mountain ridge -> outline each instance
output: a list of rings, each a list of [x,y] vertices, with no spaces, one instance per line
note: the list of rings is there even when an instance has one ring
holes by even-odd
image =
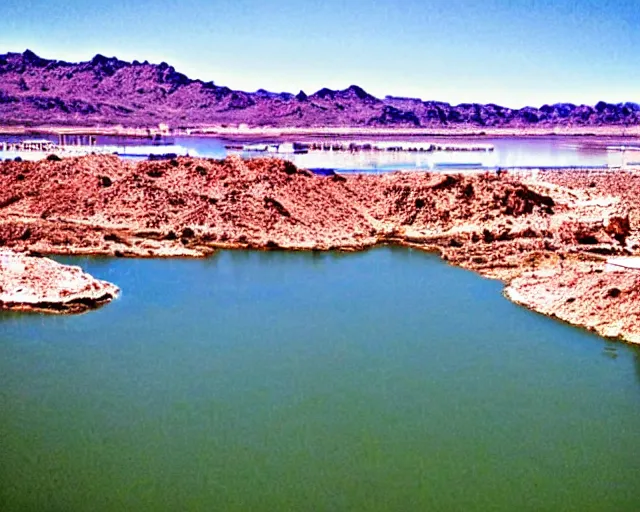
[[[75,63],[41,58],[29,49],[22,53],[8,53],[0,55],[0,124],[121,125],[130,127],[155,126],[164,122],[172,127],[231,126],[312,128],[331,127],[382,128],[503,128],[619,126],[640,126],[640,105],[630,102],[613,104],[602,101],[593,106],[564,103],[514,109],[495,104],[463,103],[455,105],[445,102],[393,96],[375,97],[356,84],[341,90],[322,88],[312,94],[265,91],[246,92],[188,77],[165,62],[158,64],[136,61],[130,62],[98,54],[89,61]]]

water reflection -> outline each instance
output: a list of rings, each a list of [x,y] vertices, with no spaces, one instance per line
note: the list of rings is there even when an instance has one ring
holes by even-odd
[[[638,379],[639,384],[640,382],[640,346],[631,346],[628,348],[632,351],[634,358],[634,363],[636,375]]]
[[[617,344],[609,340],[605,340],[605,345],[603,348],[603,354],[604,356],[614,360],[618,358],[618,355]]]

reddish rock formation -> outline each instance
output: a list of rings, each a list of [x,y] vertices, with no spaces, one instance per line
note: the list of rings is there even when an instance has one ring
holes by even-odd
[[[244,160],[232,156],[223,161],[183,158],[170,161],[132,163],[108,155],[52,161],[0,163],[0,244],[20,250],[35,250],[43,253],[142,256],[201,256],[223,247],[357,250],[386,242],[439,247],[448,258],[471,268],[482,269],[481,258],[489,261],[495,254],[503,263],[519,267],[523,252],[589,251],[595,253],[625,254],[622,243],[608,232],[604,221],[616,214],[618,206],[577,200],[575,195],[560,187],[537,188],[505,174],[447,175],[424,173],[397,173],[378,176],[318,176],[277,159]]]
[[[635,250],[640,249],[640,174],[637,169],[618,169],[612,170],[603,169],[599,170],[589,170],[566,172],[551,170],[545,171],[539,174],[538,179],[543,181],[578,190],[585,196],[592,199],[607,197],[617,199],[624,210],[628,210],[628,218],[622,218],[618,220],[611,220],[609,230],[613,231],[629,229],[629,238],[626,243]]]
[[[370,215],[350,198],[354,195],[342,182],[318,177],[282,161],[267,159],[246,162],[235,156],[224,161],[181,159],[168,162],[124,162],[116,157],[91,157],[60,162],[6,163],[0,165],[0,211],[0,243],[16,248],[66,254],[85,253],[136,256],[199,256],[208,254],[216,247],[279,247],[295,249],[361,248],[377,242]],[[109,177],[110,186],[104,187],[104,177]]]
[[[120,291],[117,287],[104,281],[97,280],[82,271],[79,267],[63,265],[46,258],[29,256],[0,248],[0,309],[36,312],[59,313],[79,313],[96,308],[114,299]]]

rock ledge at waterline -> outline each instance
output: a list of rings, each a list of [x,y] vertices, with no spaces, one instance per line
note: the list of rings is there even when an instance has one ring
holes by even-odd
[[[79,267],[60,264],[47,258],[31,256],[4,249],[0,251],[0,308],[19,311],[55,313],[61,314],[78,313],[97,308],[117,297],[119,290],[116,286],[107,282],[98,280],[84,272]]]

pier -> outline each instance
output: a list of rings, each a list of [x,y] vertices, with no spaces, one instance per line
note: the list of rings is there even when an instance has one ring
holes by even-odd
[[[300,143],[294,143],[294,145],[303,146],[312,151],[333,151],[356,152],[370,151],[405,152],[490,152],[494,151],[494,146],[490,144],[467,144],[423,142],[397,141],[378,141],[374,142],[352,141],[324,141],[320,142]]]
[[[62,135],[61,140],[64,144],[57,144],[47,139],[38,139],[24,140],[13,142],[4,142],[0,143],[0,160],[11,160],[16,158],[35,161],[43,159],[50,155],[55,155],[61,157],[65,157],[82,156],[90,154],[104,154],[113,153],[108,147],[95,146],[95,137],[88,137],[86,140],[89,145],[80,145],[80,138],[75,145],[67,144]]]
[[[10,160],[17,159],[34,161],[46,158],[50,155],[55,155],[59,157],[78,157],[92,154],[113,155],[129,158],[164,158],[182,156],[197,156],[197,150],[174,144],[166,144],[162,145],[152,144],[131,145],[125,144],[113,145],[96,145],[96,139],[92,136],[74,136],[69,140],[61,134],[59,145],[47,139],[37,139],[12,142],[0,142],[0,160]]]
[[[250,152],[287,153],[303,153],[315,151],[348,152],[352,153],[363,152],[418,152],[422,153],[443,152],[479,152],[486,153],[494,151],[494,146],[490,144],[483,144],[477,143],[473,144],[421,142],[399,141],[316,141],[312,142],[289,142],[276,144],[258,143],[241,145],[235,144],[227,145],[225,149]]]

